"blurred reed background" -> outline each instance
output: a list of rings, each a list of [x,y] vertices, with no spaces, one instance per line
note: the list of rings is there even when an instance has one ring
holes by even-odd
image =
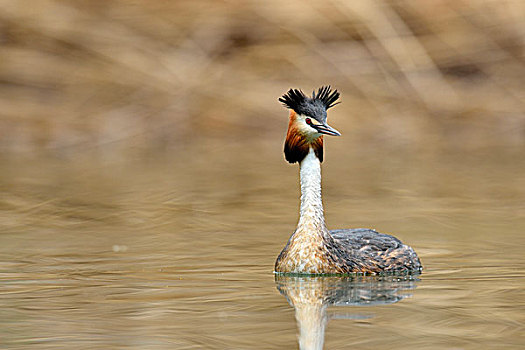
[[[234,142],[283,137],[287,115],[276,99],[291,87],[299,87],[308,92],[322,84],[330,84],[341,91],[343,103],[331,112],[333,125],[344,131],[349,145],[383,145],[395,147],[472,149],[525,146],[525,1],[338,1],[139,1],[117,0],[84,1],[50,0],[1,0],[0,8],[0,149],[3,154],[75,154],[82,152],[125,154],[170,151],[204,138]]]

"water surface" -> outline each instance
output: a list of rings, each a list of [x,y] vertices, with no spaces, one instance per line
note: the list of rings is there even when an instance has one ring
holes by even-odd
[[[323,167],[324,202],[329,228],[368,227],[394,234],[417,250],[425,268],[423,274],[411,280],[335,279],[277,280],[272,272],[274,260],[295,227],[298,209],[297,169],[282,162],[280,144],[216,145],[211,143],[175,155],[132,159],[1,159],[0,190],[0,347],[12,349],[282,349],[297,348],[301,338],[313,347],[322,335],[325,349],[357,348],[424,349],[524,348],[525,340],[525,262],[523,256],[525,221],[525,163],[518,149],[462,154],[431,152],[396,152],[379,149],[363,151],[344,149],[332,144]]]

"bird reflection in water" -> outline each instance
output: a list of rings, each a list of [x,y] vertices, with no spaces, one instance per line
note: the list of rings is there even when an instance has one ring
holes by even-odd
[[[412,295],[405,292],[416,288],[416,284],[419,280],[416,275],[392,276],[316,276],[312,277],[300,276],[289,276],[276,274],[275,279],[277,288],[281,294],[285,296],[288,302],[295,310],[295,315],[299,330],[299,346],[301,350],[317,350],[323,348],[325,328],[329,319],[340,318],[352,319],[363,318],[357,314],[348,313],[346,307],[343,312],[335,311],[327,314],[327,306],[359,306],[382,305],[395,303]]]

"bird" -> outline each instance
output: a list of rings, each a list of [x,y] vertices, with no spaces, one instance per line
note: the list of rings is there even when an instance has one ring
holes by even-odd
[[[338,104],[340,93],[327,85],[314,90],[311,97],[306,96],[301,89],[289,89],[279,100],[289,111],[289,121],[284,146],[285,160],[292,164],[298,163],[300,167],[300,215],[296,229],[277,258],[275,264],[275,273],[314,275],[333,274],[360,274],[371,275],[397,273],[415,274],[422,271],[422,266],[419,258],[414,249],[393,236],[365,228],[328,230],[325,222],[321,191],[321,164],[323,160],[323,135],[340,136],[340,132],[327,124],[327,110]]]

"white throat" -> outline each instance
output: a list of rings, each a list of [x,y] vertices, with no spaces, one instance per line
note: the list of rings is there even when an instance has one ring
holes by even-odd
[[[300,217],[298,225],[298,229],[314,226],[319,230],[320,229],[326,230],[324,218],[321,190],[321,165],[319,160],[315,154],[314,150],[310,148],[308,155],[301,161],[300,166],[301,200],[300,213]]]

